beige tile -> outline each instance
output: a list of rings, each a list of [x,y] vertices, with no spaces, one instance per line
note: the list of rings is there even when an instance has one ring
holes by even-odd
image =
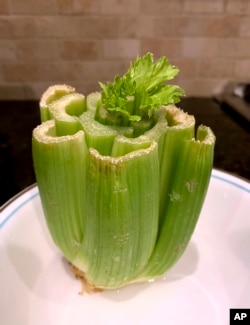
[[[22,63],[9,63],[7,64],[3,64],[2,68],[4,79],[8,82],[29,82],[36,81],[37,79],[37,68],[35,64],[29,64],[31,63],[26,64]]]
[[[87,81],[87,82],[82,83],[81,85],[82,93],[83,93],[87,95],[91,93],[92,92],[101,91],[100,87],[98,83],[92,82],[92,83]]]
[[[168,59],[181,57],[181,39],[161,38],[143,38],[141,41],[141,53],[151,52],[153,53],[155,57],[166,56],[168,57]]]
[[[21,100],[40,100],[41,96],[46,89],[47,89],[49,85],[52,85],[50,83],[44,84],[41,87],[40,83],[33,82],[32,84],[28,84],[22,83],[18,82],[20,83],[10,83],[6,84],[1,87],[1,84],[0,87],[0,98],[6,98],[4,99],[8,100],[12,100],[14,99]],[[1,95],[2,95],[1,90],[3,93],[3,97]],[[38,105],[37,108],[38,110]]]
[[[101,0],[57,0],[58,8],[58,12],[61,14],[78,14],[95,13],[99,13],[100,11],[100,6]]]
[[[2,65],[4,64],[4,61],[0,61],[0,85],[4,83],[5,81],[5,79],[3,75],[3,69]]]
[[[132,59],[136,57],[136,56],[140,54],[140,42],[139,40],[131,39],[120,39],[116,40],[103,40],[103,50],[104,58],[111,59]]]
[[[141,12],[144,13],[152,15],[158,14],[161,15],[170,15],[174,14],[179,13],[182,11],[182,1],[180,0],[166,0],[168,1],[162,0],[153,0],[155,1],[149,0],[144,0],[142,1],[141,2]]]
[[[27,93],[26,91],[26,96],[31,98],[29,99],[35,99],[40,100],[44,92],[51,86],[51,82],[49,81],[45,82],[41,82],[37,81],[39,82],[33,82],[31,86],[27,95]]]
[[[65,38],[77,38],[81,37],[90,38],[101,38],[105,37],[109,38],[118,36],[118,30],[117,26],[119,25],[119,19],[115,17],[109,17],[75,16],[69,17],[62,17],[62,25],[61,27]]]
[[[126,16],[119,19],[118,17],[118,21],[117,25],[112,25],[112,28],[116,28],[118,29],[118,33],[117,34],[118,38],[135,38],[139,35],[137,34],[140,30],[139,21],[137,17],[131,16]],[[106,38],[104,33],[103,38]]]
[[[208,1],[200,0],[184,0],[184,11],[190,13],[214,13],[212,14],[222,13],[224,9],[224,0],[206,0]]]
[[[3,100],[23,100],[28,99],[26,96],[26,88],[25,86],[20,84],[21,83],[15,84],[11,84],[1,83],[0,86],[0,99]]]
[[[39,63],[35,61],[21,62],[6,64],[3,65],[3,74],[6,81],[11,82],[21,82],[30,83],[43,81],[49,81],[53,83],[61,82],[65,82],[65,76],[64,71],[65,73],[64,65],[57,62]]]
[[[242,58],[249,58],[250,56],[250,42],[245,39],[221,39],[218,46],[218,50],[219,54],[218,55],[223,57]]]
[[[185,36],[196,37],[202,37],[204,33],[205,24],[204,17],[199,16],[195,17],[189,16],[171,16],[167,19],[164,17],[155,17],[154,22],[154,35],[157,35],[157,37],[181,37]]]
[[[17,59],[15,44],[13,41],[9,40],[0,40],[0,61],[13,61]]]
[[[60,61],[56,64],[58,65],[61,72],[61,81],[62,79],[64,83],[78,82],[82,82],[85,80],[90,80],[92,79],[91,74],[87,72],[85,68],[88,61],[78,60],[80,61]],[[90,61],[93,62],[97,62],[95,61]]]
[[[12,14],[36,14],[40,15],[45,14],[53,14],[57,12],[57,0],[27,0],[23,1],[19,0],[11,0],[11,10]]]
[[[0,37],[5,38],[34,38],[32,37],[46,38],[50,37],[53,38],[57,37],[61,37],[63,32],[62,29],[62,18],[55,16],[41,16],[38,20],[37,16],[27,15],[19,16],[6,16],[0,17]]]
[[[24,39],[20,40],[20,39],[16,41],[16,55],[19,61],[20,60],[25,60],[23,61],[30,60],[52,60],[57,59],[59,58],[58,47],[58,42],[54,40],[36,39],[30,39],[28,40]]]
[[[23,21],[27,22],[30,20],[26,18],[24,19],[19,17],[15,17],[15,18],[11,15],[7,16],[0,16],[0,38],[12,39],[15,38],[19,37],[18,34],[23,34],[27,31],[23,31],[23,26],[22,22],[20,25],[20,21],[24,22]],[[26,37],[29,37],[30,35],[28,32]],[[26,30],[29,31],[29,29]]]
[[[32,80],[32,85],[35,81],[35,83],[45,84],[61,82],[74,86],[78,87],[84,84],[95,86],[95,89],[100,89],[98,81],[104,82],[109,81],[113,81],[115,75],[122,74],[128,69],[130,60],[129,59],[125,60],[107,60],[90,61],[86,60],[82,61],[69,61],[49,62],[47,63],[43,74],[42,71],[43,65],[39,64],[34,65],[34,67],[32,62],[31,65],[36,70],[35,75]],[[13,70],[18,70],[7,80],[13,82],[22,79],[22,74],[18,71],[30,68],[29,65],[25,67],[19,67],[23,64],[18,64],[17,66],[9,68],[7,72],[11,75]],[[48,70],[52,70],[49,73]],[[6,76],[6,70],[5,73]]]
[[[36,36],[36,26],[38,19],[33,17],[27,16],[18,16],[14,18],[12,15],[10,22],[11,30],[14,38],[27,38],[31,37]]]
[[[152,38],[157,38],[158,36],[154,34],[154,20],[155,20],[154,16],[147,15],[143,15],[143,14],[136,18],[133,28],[134,28],[136,37],[142,38],[146,37],[147,38],[151,37]]]
[[[99,60],[95,62],[96,61],[86,61],[82,62],[82,77],[89,82],[98,84],[99,81],[103,82],[112,81],[114,80],[115,75],[121,75],[125,73],[129,67],[130,61],[129,59],[123,60]]]
[[[228,15],[224,16],[225,15],[218,17],[215,16],[211,17],[205,17],[204,20],[204,36],[209,37],[237,37],[239,34],[239,29],[241,17],[237,15]]]
[[[185,37],[181,39],[181,53],[182,57],[187,58],[191,58],[210,57],[216,57],[218,54],[218,44],[219,40],[216,38],[194,37]]]
[[[234,61],[233,59],[221,58],[201,58],[199,63],[198,70],[198,77],[206,79],[207,78],[229,78],[233,75],[234,69]]]
[[[9,5],[8,0],[0,0],[0,15],[4,15],[9,13]]]
[[[34,34],[36,37],[43,38],[55,38],[64,37],[62,25],[63,23],[63,17],[57,16],[50,16],[42,15],[38,20],[36,17],[32,17],[31,23],[34,25]]]
[[[140,4],[141,0],[109,0],[107,1],[100,1],[100,9],[102,14],[112,14],[125,15],[129,14],[136,15],[140,14],[140,9],[141,11]]]
[[[127,70],[129,66],[131,59],[124,59],[116,60],[108,59],[106,60],[102,59],[97,61],[89,60],[82,61],[76,62],[64,62],[61,66],[62,72],[66,83],[70,82],[79,83],[77,84],[83,83],[87,83],[93,85],[99,89],[99,81],[103,82],[112,81],[114,80],[115,75],[120,75],[124,74]]]
[[[178,81],[179,79],[190,78],[195,78],[197,74],[198,64],[198,60],[194,59],[174,59],[170,62],[179,68]]]
[[[157,35],[167,37],[178,37],[176,36],[185,37],[235,37],[239,35],[240,17],[235,15],[225,16],[206,16],[198,15],[194,16],[191,15],[171,17],[167,19],[160,17],[156,17],[154,21],[154,35]]]
[[[98,83],[97,82],[93,82],[86,80],[82,80],[78,81],[70,81],[68,82],[71,86],[75,88],[77,92],[85,95],[85,96],[91,93],[92,92],[100,91],[100,87]]]
[[[242,17],[240,23],[239,29],[239,33],[240,37],[245,37],[250,38],[250,17]],[[247,43],[250,40],[246,40]]]
[[[244,0],[97,0],[0,0],[0,89],[2,85],[9,97],[13,89],[13,96],[27,97],[38,96],[44,87],[58,82],[69,83],[80,88],[80,92],[88,92],[99,89],[98,81],[112,81],[115,75],[124,73],[135,56],[150,51],[157,58],[165,54],[171,63],[179,67],[180,73],[173,82],[182,83],[192,95],[209,95],[219,89],[228,80],[249,80],[250,40],[250,0]],[[0,100],[3,95],[0,91]]]
[[[61,47],[60,55],[62,59],[67,60],[90,60],[97,59],[100,46],[98,42],[99,41],[93,41],[89,40],[83,41],[85,40],[73,40],[71,41],[63,41]]]
[[[186,95],[189,96],[196,96],[200,97],[204,96],[208,97],[217,94],[221,92],[227,82],[227,79],[183,79],[185,80],[180,80],[179,85],[186,91]]]
[[[6,16],[0,16],[0,38],[3,39],[11,39],[13,37],[13,33],[12,20],[10,17]]]
[[[225,10],[228,14],[229,13],[244,15],[249,15],[250,13],[250,4],[249,0],[227,0],[225,3]]]
[[[234,75],[237,79],[239,77],[242,78],[246,78],[246,79],[249,83],[250,77],[250,58],[246,58],[248,59],[238,60],[237,59],[235,66]]]

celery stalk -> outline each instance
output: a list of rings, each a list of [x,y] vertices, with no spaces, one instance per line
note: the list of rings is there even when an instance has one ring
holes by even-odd
[[[193,139],[184,141],[177,160],[175,160],[176,168],[171,169],[173,174],[171,188],[167,191],[168,195],[165,198],[165,209],[162,216],[162,221],[154,251],[147,266],[140,276],[145,276],[146,279],[155,278],[164,273],[177,261],[184,252],[194,230],[203,205],[207,190],[213,163],[214,140],[214,135],[208,127],[200,126],[197,132],[197,140]]]
[[[62,97],[67,94],[76,92],[74,91],[76,90],[72,87],[67,85],[56,85],[48,88],[41,98],[40,103],[40,117],[42,122],[46,121],[50,119],[48,108],[49,104],[58,99]]]
[[[88,281],[99,287],[115,287],[123,285],[134,277],[146,264],[153,250],[158,228],[158,207],[159,185],[158,158],[157,145],[154,141],[143,149],[132,151],[121,157],[113,158],[101,155],[94,149],[87,150],[82,130],[71,136],[55,136],[56,129],[54,121],[47,121],[35,129],[33,133],[33,147],[34,165],[37,175],[40,193],[48,226],[54,240],[69,261],[87,274]]]
[[[55,242],[62,250],[67,258],[70,259],[70,257],[82,241],[84,233],[84,218],[86,206],[85,202],[86,180],[86,175],[88,163],[88,151],[85,143],[83,130],[78,132],[73,135],[56,137],[55,135],[56,129],[55,122],[51,120],[44,123],[36,128],[33,133],[32,144],[33,148],[34,166],[38,179],[40,195],[45,215],[49,229]]]
[[[153,251],[158,229],[158,205],[159,187],[158,156],[156,143],[152,142],[148,148],[133,151],[121,157],[114,158],[101,156],[96,150],[90,148],[90,164],[87,179],[88,186],[87,195],[87,207],[86,211],[87,217],[87,226],[83,246],[88,258],[88,266],[82,265],[81,258],[74,264],[81,269],[86,268],[86,275],[89,281],[99,287],[110,288],[120,287],[133,280],[136,275],[145,267]]]
[[[83,96],[70,87],[57,85],[51,88],[43,95],[40,105],[42,124],[34,129],[32,139],[34,167],[47,225],[55,243],[69,261],[83,274],[85,281],[93,287],[110,289],[121,287],[129,283],[156,278],[165,272],[178,260],[185,250],[194,231],[206,195],[213,163],[215,136],[209,127],[199,126],[195,136],[195,119],[175,106],[184,92],[177,86],[165,85],[164,81],[172,79],[179,70],[170,64],[164,57],[154,62],[150,53],[141,58],[137,58],[123,77],[116,77],[114,83],[101,84],[102,91]]]

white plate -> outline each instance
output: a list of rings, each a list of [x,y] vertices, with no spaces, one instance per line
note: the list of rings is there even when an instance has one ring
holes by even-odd
[[[116,291],[105,291],[100,293],[80,295],[81,283],[74,278],[67,263],[52,243],[45,224],[37,187],[33,186],[17,196],[5,206],[1,213],[0,222],[0,323],[4,325],[55,325],[74,324],[142,325],[160,324],[225,325],[229,323],[229,308],[250,308],[250,186],[248,182],[217,170],[213,171],[208,193],[196,230],[185,253],[178,263],[163,277],[155,282],[131,285]]]

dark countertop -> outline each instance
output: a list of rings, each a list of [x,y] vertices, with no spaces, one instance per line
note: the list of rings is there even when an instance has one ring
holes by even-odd
[[[36,101],[0,101],[0,190],[0,206],[13,196],[35,182],[35,179],[32,162],[31,147],[31,134],[33,128],[40,124],[38,102]],[[249,125],[245,125],[233,115],[227,107],[223,107],[211,98],[184,98],[179,106],[196,117],[197,125],[203,124],[210,126],[213,130],[217,138],[215,150],[214,167],[237,175],[250,180],[250,138]]]

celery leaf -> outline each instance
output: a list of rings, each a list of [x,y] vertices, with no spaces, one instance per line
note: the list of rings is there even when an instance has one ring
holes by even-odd
[[[163,56],[155,62],[152,53],[148,53],[141,57],[137,57],[135,61],[130,66],[127,72],[122,76],[116,76],[113,83],[108,82],[107,84],[100,83],[100,87],[102,88],[102,105],[110,112],[124,115],[131,121],[139,121],[144,116],[151,117],[155,109],[157,109],[163,105],[173,104],[180,101],[180,97],[185,95],[184,91],[179,86],[173,85],[166,85],[166,81],[173,79],[178,74],[179,70],[178,68],[170,64],[167,58]]]

